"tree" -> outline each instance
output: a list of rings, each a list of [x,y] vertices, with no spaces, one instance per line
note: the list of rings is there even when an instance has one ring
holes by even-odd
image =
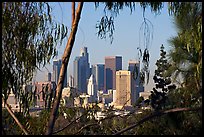
[[[54,125],[56,119],[55,119],[56,117],[59,105],[62,93],[62,87],[64,82],[64,78],[65,76],[66,70],[71,53],[74,43],[79,21],[82,10],[83,4],[83,2],[80,2],[78,5],[76,12],[75,14],[75,8],[74,8],[75,3],[73,3],[72,12],[72,26],[71,33],[68,40],[64,53],[62,59],[62,65],[60,71],[59,78],[57,86],[56,94],[56,98],[54,102],[52,110],[50,115],[50,119],[48,123],[48,127],[46,133],[48,135],[52,134]]]
[[[186,95],[182,98],[179,99],[184,103],[180,103],[180,105],[192,105],[193,101],[196,104],[201,104],[197,102],[200,102],[202,98],[202,80],[201,76],[202,72],[202,55],[201,57],[202,49],[202,41],[201,37],[202,33],[201,27],[202,21],[202,12],[201,3],[192,3],[187,6],[191,8],[191,10],[190,11],[184,10],[179,16],[175,16],[174,18],[175,22],[174,21],[176,29],[177,27],[178,32],[177,36],[171,38],[169,41],[171,48],[169,55],[170,63],[173,65],[168,69],[169,73],[174,73],[174,81],[178,81],[180,77],[180,83],[178,83],[180,87],[178,92],[185,94]]]
[[[166,73],[168,68],[170,67],[170,65],[167,61],[166,56],[166,51],[164,51],[164,48],[163,43],[160,48],[161,50],[160,56],[161,56],[159,60],[158,59],[156,63],[157,69],[155,70],[155,74],[153,78],[153,79],[156,85],[155,86],[157,87],[153,88],[153,91],[151,91],[150,100],[152,101],[150,101],[152,108],[156,111],[163,109],[164,109],[165,105],[166,105],[167,97],[168,93],[175,89],[177,87],[173,84],[171,84],[171,75],[170,75]],[[162,90],[159,90],[160,89]]]
[[[3,2],[2,5],[2,79],[2,95],[4,100],[6,101],[11,91],[11,89],[18,99],[24,111],[24,113],[28,113],[26,107],[29,103],[28,95],[32,91],[23,91],[23,85],[30,84],[34,72],[42,66],[44,66],[57,54],[56,45],[63,40],[66,36],[68,31],[66,27],[57,23],[53,21],[51,13],[51,8],[48,3],[44,2],[14,2],[16,3],[8,2]]]
[[[32,73],[37,67],[41,63],[45,64],[52,57],[49,57],[55,53],[53,49],[53,44],[56,39],[59,40],[60,33],[58,25],[49,31],[49,27],[48,26],[48,30],[46,34],[43,28],[43,27],[36,32],[39,29],[30,29],[33,28],[38,28],[39,23],[35,23],[34,24],[31,28],[27,28],[32,30],[27,34],[26,32],[26,36],[30,34],[34,34],[32,35],[31,36],[31,41],[33,40],[32,37],[37,39],[34,39],[37,44],[39,44],[37,49],[30,51],[37,51],[37,55],[36,52],[28,52],[26,55],[23,51],[23,57],[29,57],[28,55],[32,55],[34,54],[33,58],[26,58],[26,60],[32,60],[30,61],[35,63],[29,63],[29,62],[22,59],[22,57],[18,54],[14,54],[13,58],[9,60],[10,61],[4,60],[1,62],[4,64],[9,63],[9,61],[13,62],[14,66],[19,63],[19,64],[16,69],[15,68],[11,71],[6,71],[13,67],[11,66],[13,65],[9,66],[4,65],[4,69],[2,71],[4,75],[2,76],[6,79],[2,81],[8,81],[6,78],[10,77],[9,84],[5,82],[3,83],[3,87],[7,88],[8,89],[13,88],[13,87],[9,85],[20,85],[24,84],[27,79],[28,81],[28,77],[27,74],[32,77]],[[46,134],[52,134],[54,125],[55,123],[57,113],[62,92],[62,85],[66,71],[66,70],[71,53],[72,49],[74,43],[80,17],[83,5],[83,2],[80,2],[76,11],[75,10],[75,4],[73,1],[72,6],[72,27],[70,35],[64,53],[62,60],[62,66],[60,72],[60,76],[57,85],[56,97],[53,106],[52,111],[51,111],[47,129]],[[131,9],[131,13],[135,6],[135,2],[106,2],[104,11],[105,15],[99,23],[99,31],[98,36],[102,36],[101,38],[108,33],[110,37],[114,36],[112,35],[114,31],[114,17],[116,17],[123,8],[123,7],[127,7]],[[10,20],[6,18],[8,16],[5,16],[5,21],[7,21],[8,22],[4,24],[3,30],[3,34],[5,34],[3,38],[5,37],[5,41],[2,41],[3,45],[8,45],[6,44],[10,42],[6,38],[6,36],[10,39],[14,38],[14,41],[16,39],[18,47],[20,45],[21,49],[24,49],[24,47],[21,47],[21,44],[26,42],[30,39],[18,37],[13,37],[14,35],[9,35],[10,33],[7,36],[7,32],[12,32],[13,29],[7,29],[11,31],[6,30],[7,28],[12,26]],[[140,5],[144,10],[149,6],[152,10],[155,14],[156,13],[162,9],[162,3],[160,2],[141,2]],[[175,2],[173,3],[169,3],[170,10],[174,13],[179,15],[183,10],[187,9],[189,9],[184,6],[189,4],[187,3],[179,3]],[[10,15],[9,18],[12,15],[16,15],[16,14],[22,17],[20,14],[24,15],[24,11],[23,13],[18,14],[18,5],[17,7],[15,3],[10,7],[12,8],[7,8],[6,3],[4,5],[2,4],[6,12],[3,11],[4,15]],[[48,22],[48,25],[51,18],[50,13],[45,20],[42,19],[45,16],[42,16],[44,14],[40,14],[42,18],[40,21]],[[148,59],[147,57],[148,49],[143,53],[144,62],[148,63]],[[22,33],[24,29],[20,29],[17,27],[16,31],[14,31],[14,33],[15,34],[15,32],[21,32],[19,36],[24,36]],[[106,11],[108,10],[113,12],[110,13],[112,13],[110,17],[106,16]],[[13,82],[17,77],[17,73],[20,77],[19,83],[18,84],[15,80],[15,83]],[[31,8],[31,13],[29,17],[34,17],[35,20],[35,14],[32,14],[32,5]],[[19,24],[17,26],[21,26],[21,24],[25,24],[23,23],[28,21],[27,20],[23,20],[24,22],[16,23],[17,24]],[[14,70],[18,70],[14,76],[16,76],[16,77],[13,77],[13,70]],[[15,6],[16,6],[16,10],[14,14],[12,13]],[[40,5],[40,10],[36,10],[36,11],[40,11],[44,9]],[[42,27],[45,24],[46,27],[47,23],[40,23]],[[5,99],[6,97],[7,90],[4,90]],[[30,47],[26,49],[33,49],[32,43]],[[45,55],[40,53],[48,53],[48,55],[44,56]],[[21,72],[19,68],[23,68],[23,72]],[[55,33],[54,38],[50,35]],[[50,49],[50,52],[44,52],[47,51],[46,49]],[[100,4],[99,3],[95,2],[96,6]],[[23,19],[26,19],[27,16],[23,16]],[[27,23],[24,27],[27,26],[31,25]],[[62,33],[62,37],[63,39],[65,35]],[[12,61],[14,57],[17,61]],[[7,49],[7,51],[11,51],[11,47],[10,49]],[[48,14],[49,12],[49,5],[47,9],[48,10]],[[6,54],[4,58],[9,56]],[[15,43],[14,46],[10,46],[12,47],[16,47]],[[8,47],[3,47],[4,50]],[[63,32],[63,24],[62,26],[62,32]],[[25,6],[26,8],[24,9],[30,9]],[[45,39],[39,39],[37,38],[42,38],[41,37]],[[20,50],[17,50],[19,51],[15,53],[19,53]],[[22,38],[25,41],[21,41]],[[19,89],[20,86],[15,89]],[[29,73],[24,73],[26,72],[31,72]],[[38,35],[34,35],[35,34],[40,34]],[[39,45],[43,45],[44,46],[39,46]],[[23,4],[21,5],[25,5],[27,4]],[[15,16],[13,17],[17,17],[19,16]],[[18,21],[18,17],[16,20]],[[15,24],[14,24],[15,28],[16,26]],[[45,44],[45,48],[41,48],[44,47]],[[20,91],[17,93],[21,93]],[[35,2],[34,5],[36,4]],[[39,12],[42,13],[44,12]],[[201,16],[202,18],[202,13]],[[37,18],[38,20],[38,15]],[[28,45],[30,44],[25,44]],[[17,56],[14,55],[19,55]]]
[[[7,103],[7,99],[11,91],[14,93],[20,104],[20,110],[23,110],[24,115],[27,115],[29,111],[29,105],[32,100],[31,94],[32,95],[31,91],[26,90],[26,85],[30,83],[32,79],[34,72],[42,66],[45,66],[45,64],[49,63],[50,59],[54,57],[57,53],[56,46],[58,43],[62,43],[62,40],[66,37],[68,30],[63,24],[61,25],[53,21],[51,14],[51,8],[48,3],[44,2],[14,2],[16,3],[8,2],[3,2],[2,5],[2,98],[5,104]],[[19,126],[22,127],[18,120],[12,112],[10,107],[6,107]]]
[[[200,3],[189,3],[186,7],[188,6],[191,10],[184,10],[178,16],[174,16],[175,23],[175,27],[176,27],[178,31],[178,35],[170,39],[169,42],[170,43],[172,48],[171,48],[169,56],[170,59],[172,64],[171,68],[169,69],[170,73],[174,72],[175,76],[174,79],[178,78],[179,74],[183,79],[183,85],[184,85],[189,88],[194,87],[196,87],[197,92],[201,92],[202,86],[202,80],[201,76],[202,72],[202,37],[201,39],[202,33],[202,4]],[[191,79],[188,78],[191,77]]]

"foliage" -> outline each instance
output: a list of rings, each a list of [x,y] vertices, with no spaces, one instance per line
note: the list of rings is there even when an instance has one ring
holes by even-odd
[[[59,42],[61,43],[64,38],[66,37],[68,30],[63,24],[61,25],[53,21],[51,13],[51,8],[49,4],[45,2],[3,2],[2,5],[2,79],[2,95],[6,101],[11,89],[20,101],[22,107],[25,108],[28,106],[28,102],[26,102],[28,94],[23,91],[23,84],[27,85],[32,79],[34,72],[42,66],[45,66],[46,63],[49,63],[50,59],[54,57],[57,53],[56,47]]]
[[[175,22],[175,26],[178,30],[178,32],[177,36],[173,37],[169,40],[170,45],[171,44],[172,48],[171,48],[169,56],[172,63],[172,67],[168,70],[172,73],[173,71],[175,75],[174,79],[177,79],[179,75],[182,77],[182,85],[192,89],[193,90],[195,90],[190,87],[196,87],[196,90],[200,92],[202,88],[202,77],[201,79],[202,71],[202,37],[201,39],[202,33],[202,4],[200,3],[189,3],[186,5],[182,5],[183,8],[187,7],[191,10],[184,10],[178,15],[174,17]],[[191,79],[188,78],[191,77]]]
[[[142,96],[138,98],[136,102],[137,107],[138,106],[141,106],[141,104],[144,100],[144,98]]]
[[[202,22],[201,20],[202,18],[202,12],[201,3],[197,3],[193,2],[182,6],[183,8],[187,7],[191,10],[184,10],[179,14],[174,16],[175,23],[175,27],[176,27],[178,31],[177,36],[173,37],[169,40],[170,45],[171,43],[171,49],[169,55],[169,61],[172,65],[168,69],[168,73],[171,73],[175,75],[173,75],[174,81],[179,81],[179,77],[181,79],[179,83],[178,83],[180,87],[176,90],[177,95],[172,94],[171,96],[175,98],[176,102],[172,101],[171,102],[172,105],[174,103],[179,105],[180,106],[193,106],[193,107],[202,105],[202,76],[201,78],[202,70],[202,38],[200,37],[202,34],[201,26]]]
[[[155,70],[155,74],[153,78],[156,87],[152,89],[154,90],[152,92],[151,90],[150,101],[151,99],[150,103],[153,109],[156,111],[163,109],[164,109],[168,98],[167,96],[168,94],[169,93],[177,87],[173,84],[171,84],[171,80],[170,76],[172,75],[168,75],[166,74],[167,70],[170,66],[171,65],[167,62],[166,55],[166,51],[164,51],[164,48],[163,43],[160,48],[161,53],[160,54],[161,57],[160,58],[156,63],[157,69]]]

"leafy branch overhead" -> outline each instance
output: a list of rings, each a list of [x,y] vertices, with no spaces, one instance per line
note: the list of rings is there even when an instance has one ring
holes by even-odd
[[[6,100],[9,93],[8,92],[11,88],[14,93],[20,100],[25,95],[22,91],[22,85],[27,84],[31,81],[34,72],[42,66],[45,66],[57,53],[56,47],[58,43],[62,43],[62,40],[67,36],[68,30],[64,25],[58,24],[53,21],[51,12],[53,12],[49,4],[45,2],[14,2],[16,3],[8,2],[3,2],[2,5],[2,60],[2,87],[4,99]]]

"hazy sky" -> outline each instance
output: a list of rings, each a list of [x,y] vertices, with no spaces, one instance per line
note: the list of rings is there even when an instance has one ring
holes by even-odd
[[[97,31],[96,26],[97,23],[104,14],[103,10],[104,6],[103,4],[100,4],[99,8],[95,10],[95,6],[93,2],[85,2],[82,11],[80,22],[71,56],[68,66],[68,76],[73,74],[73,62],[74,58],[80,54],[80,49],[85,46],[88,47],[89,59],[90,64],[105,63],[104,56],[113,56],[118,55],[122,56],[123,64],[123,69],[127,71],[128,64],[128,60],[132,59],[137,60],[138,58],[138,53],[137,46],[144,50],[144,43],[141,41],[144,40],[143,33],[140,29],[143,22],[143,15],[142,8],[137,4],[136,8],[131,15],[130,9],[125,7],[115,19],[114,23],[115,25],[114,40],[112,44],[110,44],[110,40],[108,37],[106,40],[98,38],[96,34]],[[169,44],[167,41],[169,38],[176,35],[176,30],[174,26],[172,16],[169,16],[167,6],[165,3],[164,7],[159,15],[155,15],[148,7],[145,12],[145,17],[150,20],[153,25],[153,29],[149,30],[153,34],[153,38],[149,45],[150,59],[150,82],[147,86],[145,83],[145,91],[152,89],[153,82],[152,77],[154,75],[155,65],[156,60],[160,58],[160,47],[162,43],[167,51],[169,50]],[[71,24],[71,2],[61,2],[55,3],[51,3],[53,10],[53,18],[57,21],[63,23],[70,28]],[[46,66],[48,69],[43,68],[41,73],[39,70],[36,75],[36,81],[44,81],[45,73],[48,72],[47,69],[52,72],[52,60],[51,64]],[[56,58],[61,58],[65,48],[68,38],[66,38],[61,46],[58,46],[59,54]],[[140,35],[141,42],[139,42],[139,37]]]

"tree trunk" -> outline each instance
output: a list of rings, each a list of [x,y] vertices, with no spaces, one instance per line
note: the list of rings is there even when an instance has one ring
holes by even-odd
[[[61,97],[62,93],[62,87],[64,82],[64,78],[66,73],[66,71],[70,57],[71,53],[74,43],[77,30],[83,5],[83,2],[79,2],[78,5],[76,12],[76,15],[74,19],[71,31],[71,33],[68,40],[64,53],[62,59],[62,65],[60,71],[59,79],[58,81],[56,93],[56,97],[54,101],[53,107],[51,111],[50,118],[48,122],[48,125],[47,130],[45,134],[47,135],[51,135],[53,132],[53,130],[57,114]]]

